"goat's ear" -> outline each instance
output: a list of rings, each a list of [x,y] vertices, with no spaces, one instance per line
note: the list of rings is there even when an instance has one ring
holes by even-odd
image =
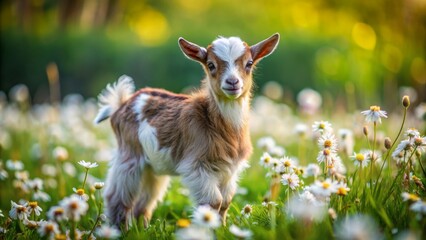
[[[250,49],[252,56],[254,62],[258,61],[272,53],[276,48],[278,44],[280,36],[278,32],[270,37],[250,47]]]
[[[180,47],[182,51],[185,55],[186,56],[191,59],[202,63],[206,63],[207,55],[207,50],[203,47],[201,47],[195,44],[188,41],[181,37],[178,41]]]

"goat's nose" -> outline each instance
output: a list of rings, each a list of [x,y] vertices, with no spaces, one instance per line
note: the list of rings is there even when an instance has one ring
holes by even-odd
[[[239,83],[239,79],[237,78],[228,78],[227,80],[226,78],[226,83],[233,86],[237,85]]]

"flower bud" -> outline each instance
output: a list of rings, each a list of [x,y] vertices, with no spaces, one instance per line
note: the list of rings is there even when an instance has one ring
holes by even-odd
[[[404,97],[403,95],[402,102],[403,106],[406,108],[408,108],[410,104],[410,101],[409,96],[405,95]]]
[[[366,136],[368,136],[368,130],[367,126],[364,126],[363,129],[363,134]]]
[[[392,142],[391,144],[391,139],[388,137],[387,136],[384,140],[384,145],[387,150],[388,150],[391,148]]]

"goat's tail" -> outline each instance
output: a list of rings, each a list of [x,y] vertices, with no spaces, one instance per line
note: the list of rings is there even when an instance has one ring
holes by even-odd
[[[113,84],[108,84],[98,97],[99,104],[100,108],[96,117],[94,120],[95,124],[99,123],[108,118],[127,100],[131,97],[135,90],[133,79],[130,76],[122,75],[118,80],[118,81]]]

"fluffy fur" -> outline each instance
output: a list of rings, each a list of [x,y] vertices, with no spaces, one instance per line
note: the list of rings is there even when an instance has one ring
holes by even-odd
[[[97,123],[111,116],[111,124],[117,139],[118,151],[111,163],[107,176],[105,194],[106,212],[113,224],[129,223],[133,213],[136,218],[143,215],[145,227],[147,226],[157,203],[162,200],[169,183],[169,175],[180,175],[184,185],[189,188],[193,201],[198,205],[208,204],[221,214],[224,224],[226,220],[226,212],[236,190],[238,178],[241,171],[248,166],[247,161],[252,151],[248,127],[249,106],[252,81],[252,64],[271,53],[278,43],[279,35],[275,35],[251,47],[237,38],[220,38],[206,48],[200,47],[181,38],[179,44],[184,54],[189,58],[201,63],[206,73],[206,77],[199,92],[192,95],[175,94],[161,89],[144,88],[134,93],[133,81],[128,76],[123,76],[113,85],[108,85],[99,97],[101,107],[95,121]]]

